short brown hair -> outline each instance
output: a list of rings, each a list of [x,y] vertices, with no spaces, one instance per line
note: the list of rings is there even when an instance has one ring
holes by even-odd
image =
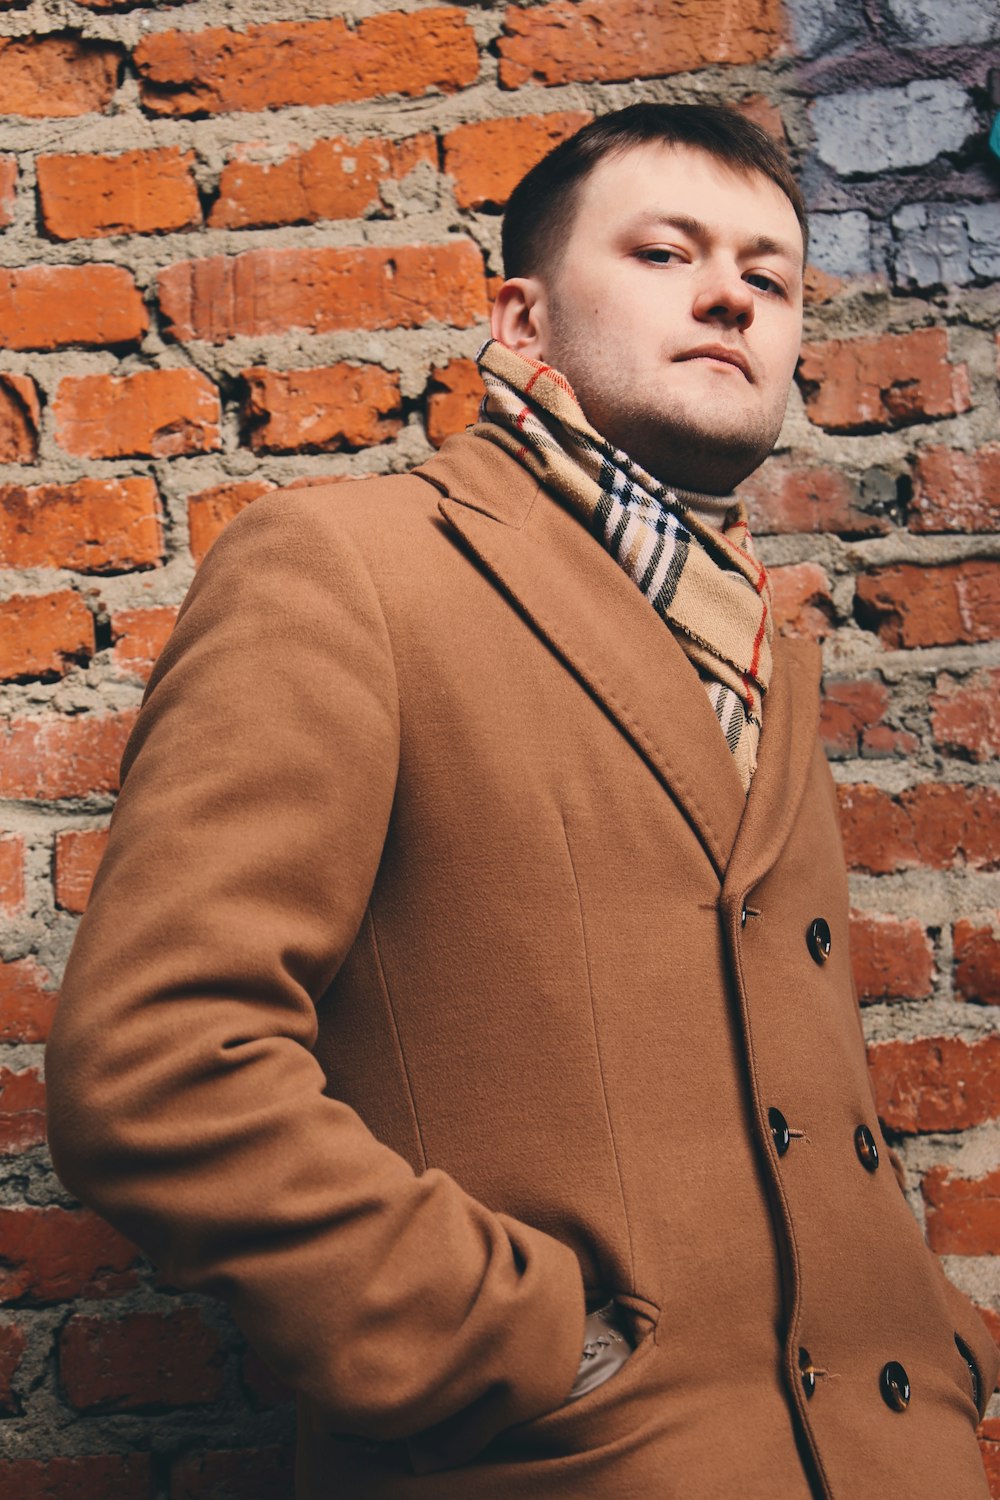
[[[790,201],[802,229],[804,252],[809,242],[805,206],[785,152],[771,136],[729,106],[638,103],[599,117],[553,149],[521,179],[511,195],[503,220],[502,249],[506,277],[544,274],[570,235],[579,188],[600,160],[640,145],[658,143],[698,148],[743,173],[758,172],[773,181]]]

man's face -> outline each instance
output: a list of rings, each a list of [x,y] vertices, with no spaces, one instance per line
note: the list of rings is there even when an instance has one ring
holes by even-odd
[[[775,183],[761,174],[742,174],[695,148],[650,143],[601,161],[581,186],[570,238],[551,275],[539,280],[538,349],[521,348],[564,373],[593,426],[657,477],[686,488],[724,494],[762,462],[777,440],[800,345],[802,310],[802,234],[792,205]]]

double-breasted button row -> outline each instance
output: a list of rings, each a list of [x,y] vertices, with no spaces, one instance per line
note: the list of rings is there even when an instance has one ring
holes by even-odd
[[[907,1373],[903,1365],[896,1361],[890,1361],[883,1368],[879,1377],[879,1388],[883,1399],[890,1409],[899,1412],[905,1411],[910,1402],[910,1386]],[[816,1390],[817,1370],[807,1349],[801,1346],[798,1351],[798,1362],[801,1381],[806,1398],[811,1400]]]

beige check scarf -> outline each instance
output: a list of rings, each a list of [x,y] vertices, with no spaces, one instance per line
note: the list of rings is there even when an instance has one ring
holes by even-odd
[[[568,383],[560,373],[490,340],[479,351],[478,362],[486,392],[474,433],[511,453],[582,519],[651,602],[700,674],[746,791],[755,770],[763,699],[770,678],[772,622],[770,591],[766,571],[755,556],[742,503],[735,501],[722,531],[708,524],[692,511],[701,497],[658,482],[589,425]]]

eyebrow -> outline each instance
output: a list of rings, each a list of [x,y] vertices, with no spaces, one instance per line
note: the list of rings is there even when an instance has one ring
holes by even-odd
[[[696,240],[707,241],[714,237],[714,232],[710,226],[692,216],[649,209],[636,216],[631,222],[630,228],[642,228],[663,225],[677,229]],[[785,258],[799,268],[802,264],[802,254],[786,241],[778,241],[767,235],[754,235],[745,242],[745,250],[751,254],[777,255]]]

